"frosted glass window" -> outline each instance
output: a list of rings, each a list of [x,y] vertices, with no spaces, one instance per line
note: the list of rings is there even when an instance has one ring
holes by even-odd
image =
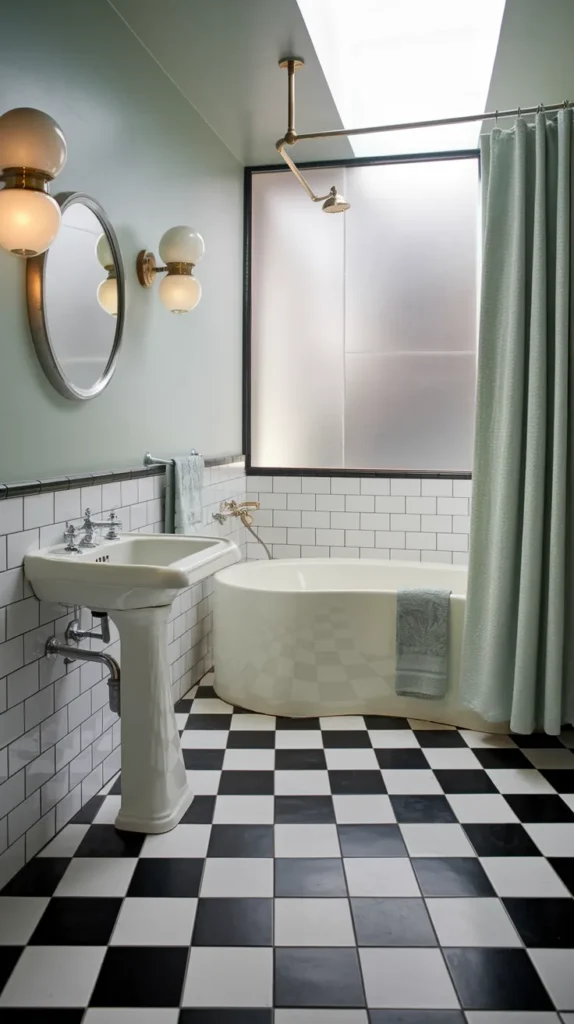
[[[252,298],[252,465],[256,467],[372,469],[417,472],[458,472],[471,470],[475,391],[478,197],[478,161],[475,157],[315,170],[307,172],[313,188],[324,193],[335,180],[352,207],[346,214],[326,217],[317,205],[310,203],[291,174],[267,172],[253,175]]]

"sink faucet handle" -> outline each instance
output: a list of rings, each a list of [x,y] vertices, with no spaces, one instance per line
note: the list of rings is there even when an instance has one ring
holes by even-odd
[[[115,511],[111,511],[108,520],[107,524],[109,528],[104,539],[111,540],[119,539],[118,529],[122,527],[122,523],[119,519]]]
[[[72,524],[66,523],[66,528],[64,532],[64,540],[66,543],[65,551],[68,553],[72,553],[77,554],[81,553],[80,549],[75,543],[77,535],[76,527]]]

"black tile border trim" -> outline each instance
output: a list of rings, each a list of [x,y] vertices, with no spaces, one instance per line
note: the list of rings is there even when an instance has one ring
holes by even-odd
[[[55,491],[60,491],[103,484],[164,475],[165,467],[161,465],[154,465],[149,467],[140,466],[121,470],[111,470],[89,473],[55,477],[5,484],[0,484],[0,500]],[[205,459],[205,468],[244,463],[244,455],[232,455],[218,458]]]

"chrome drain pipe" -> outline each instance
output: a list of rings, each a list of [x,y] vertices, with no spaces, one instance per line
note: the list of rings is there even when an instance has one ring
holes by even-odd
[[[120,688],[121,672],[119,663],[111,656],[103,652],[98,652],[58,642],[57,638],[53,636],[46,642],[45,653],[47,657],[64,656],[67,665],[77,660],[91,662],[98,662],[104,665],[109,671],[108,685],[109,689],[109,702],[110,710],[120,715]]]

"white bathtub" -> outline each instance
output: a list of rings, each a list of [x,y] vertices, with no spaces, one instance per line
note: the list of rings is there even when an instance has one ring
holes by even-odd
[[[215,688],[219,696],[230,703],[256,712],[294,717],[365,714],[403,716],[492,732],[499,730],[459,704],[459,673],[467,577],[466,567],[354,559],[305,559],[243,562],[221,571],[215,578],[214,613]],[[449,683],[446,698],[437,701],[395,696],[395,653],[396,593],[399,588],[428,588],[451,589]]]

